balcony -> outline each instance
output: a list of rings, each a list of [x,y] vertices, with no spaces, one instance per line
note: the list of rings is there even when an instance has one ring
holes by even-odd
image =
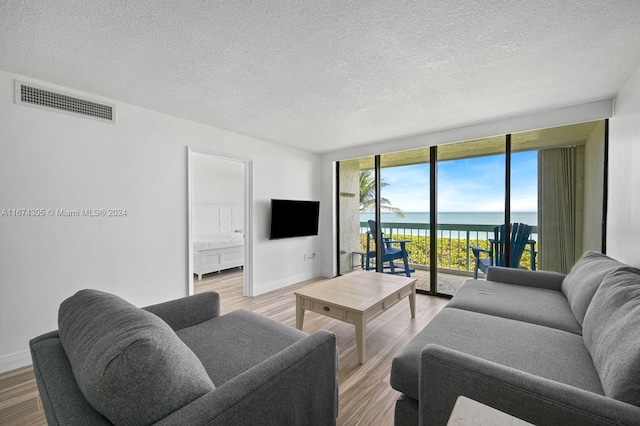
[[[475,266],[475,259],[468,247],[469,243],[489,249],[489,238],[493,238],[494,225],[444,224],[439,224],[437,233],[438,293],[453,295],[466,280],[472,277]],[[404,223],[382,222],[382,229],[385,236],[389,236],[394,240],[409,240],[407,247],[410,265],[417,270],[415,275],[418,279],[418,288],[424,290],[430,290],[429,262],[430,256],[430,234],[429,225],[424,223]],[[369,229],[367,222],[360,222],[360,230],[361,250],[366,252],[367,233]],[[527,269],[531,266],[531,252],[525,251],[521,260],[521,265]],[[532,239],[537,239],[538,226],[533,226]]]

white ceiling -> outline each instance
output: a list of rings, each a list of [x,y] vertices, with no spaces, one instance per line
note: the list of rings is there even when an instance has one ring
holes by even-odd
[[[640,0],[474,0],[463,1],[359,0],[254,0],[202,1],[172,0],[70,0],[34,1],[0,0],[0,69],[279,143],[321,153],[357,145],[435,131],[605,99],[612,99],[640,64]]]

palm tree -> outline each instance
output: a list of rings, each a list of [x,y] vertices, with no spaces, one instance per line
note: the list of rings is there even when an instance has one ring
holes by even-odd
[[[360,211],[374,211],[376,201],[375,198],[375,180],[372,174],[372,169],[360,170],[359,182],[360,194]],[[392,212],[404,218],[404,213],[400,208],[392,206],[390,201],[386,198],[381,197],[380,201],[381,205],[381,210]],[[381,180],[381,187],[389,186],[389,184]]]

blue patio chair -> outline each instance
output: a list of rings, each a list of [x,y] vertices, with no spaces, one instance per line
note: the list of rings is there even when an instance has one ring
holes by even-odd
[[[490,266],[507,266],[513,268],[519,268],[521,259],[525,250],[531,252],[531,270],[536,270],[536,257],[535,246],[536,242],[530,238],[532,227],[522,223],[512,223],[509,241],[510,249],[510,261],[509,265],[505,265],[506,256],[505,255],[505,224],[494,227],[494,238],[489,240],[489,250],[476,245],[468,245],[475,257],[474,279],[477,279],[479,269],[486,274],[487,270]]]
[[[408,262],[408,254],[406,250],[406,243],[411,240],[391,240],[391,238],[382,236],[382,246],[383,250],[381,255],[382,267],[383,272],[394,274],[400,274],[404,273],[408,278],[412,272],[415,272],[415,269],[410,268]],[[365,270],[372,270],[376,268],[369,261],[376,258],[376,250],[371,250],[371,241],[376,232],[377,227],[375,220],[368,220],[370,230],[367,232],[366,255]],[[393,262],[399,259],[403,261],[402,266]],[[393,245],[399,243],[399,247]]]

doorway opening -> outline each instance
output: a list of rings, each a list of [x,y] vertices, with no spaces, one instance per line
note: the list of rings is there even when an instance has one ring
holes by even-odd
[[[189,185],[188,194],[188,236],[189,294],[195,294],[195,284],[205,284],[208,289],[216,290],[217,285],[222,286],[230,277],[235,281],[242,280],[244,296],[252,296],[253,292],[251,273],[251,207],[250,198],[251,192],[250,181],[251,161],[223,157],[188,150]]]

